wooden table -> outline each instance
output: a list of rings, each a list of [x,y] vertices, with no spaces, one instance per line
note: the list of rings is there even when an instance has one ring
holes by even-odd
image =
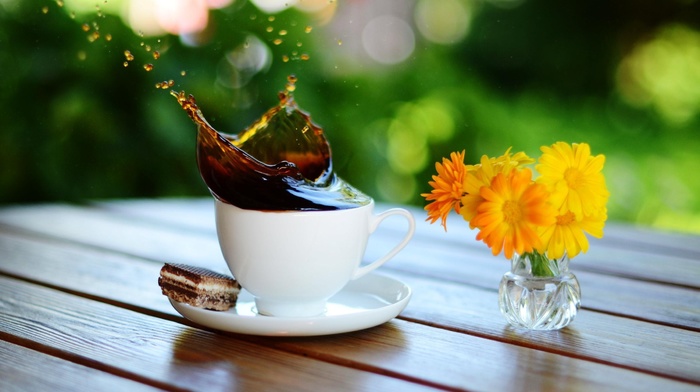
[[[0,390],[321,390],[556,390],[700,390],[700,237],[657,232],[608,223],[604,240],[594,240],[588,254],[577,257],[572,264],[582,286],[583,308],[571,326],[557,332],[530,332],[508,328],[497,307],[497,284],[510,265],[503,257],[494,258],[459,219],[450,222],[446,234],[439,225],[427,225],[423,210],[414,209],[418,222],[417,234],[406,249],[379,270],[383,274],[403,281],[413,289],[413,298],[399,317],[374,328],[344,334],[315,337],[270,337],[229,334],[203,328],[181,317],[161,294],[156,280],[164,261],[188,263],[226,271],[215,234],[212,201],[201,199],[119,201],[78,205],[56,204],[0,208]],[[394,224],[391,219],[371,238],[367,258],[382,252],[384,244],[395,241],[405,223],[397,218]]]

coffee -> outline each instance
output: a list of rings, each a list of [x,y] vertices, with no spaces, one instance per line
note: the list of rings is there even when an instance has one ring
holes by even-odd
[[[312,122],[310,116],[298,107],[293,97],[296,78],[290,75],[285,91],[279,94],[280,103],[268,111],[256,122],[238,135],[229,135],[216,131],[206,120],[197,106],[193,96],[186,97],[184,92],[172,93],[198,127],[197,144],[197,162],[202,178],[216,198],[243,209],[280,211],[287,210],[331,210],[353,208],[369,204],[371,198],[344,181],[333,172],[330,146],[321,128]]]

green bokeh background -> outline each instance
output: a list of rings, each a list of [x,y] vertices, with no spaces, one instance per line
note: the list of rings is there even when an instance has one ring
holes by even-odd
[[[289,73],[299,76],[296,100],[325,130],[333,148],[335,169],[341,176],[379,201],[424,205],[420,192],[426,192],[436,162],[453,151],[466,150],[467,163],[476,163],[481,155],[500,155],[509,147],[538,157],[540,146],[560,141],[589,142],[594,153],[607,155],[605,173],[611,193],[609,219],[679,231],[700,233],[700,100],[691,102],[682,121],[672,119],[652,103],[624,98],[615,82],[621,62],[643,44],[678,25],[692,38],[700,31],[700,4],[696,1],[523,1],[505,8],[498,1],[466,2],[475,12],[466,38],[450,45],[433,44],[416,33],[415,50],[407,60],[395,65],[371,64],[342,55],[351,49],[329,27],[318,24],[313,15],[290,9],[274,14],[274,21],[252,4],[240,0],[227,8],[210,12],[210,28],[199,46],[184,45],[178,36],[140,37],[115,15],[94,12],[73,14],[53,1],[0,1],[0,204],[75,201],[114,198],[206,196],[208,192],[197,172],[194,157],[195,128],[167,91],[153,88],[158,81],[174,79],[174,89],[193,93],[209,121],[219,130],[236,134],[275,103]],[[239,89],[221,82],[223,58],[252,35],[256,36],[269,47],[272,62]],[[700,96],[700,63],[691,63],[690,74],[670,74],[667,103],[680,88],[688,96]],[[688,45],[670,48],[658,58],[700,59],[692,39]],[[281,45],[275,45],[268,27],[290,31]],[[294,51],[310,54],[309,61],[281,59]],[[144,46],[161,49],[162,57],[154,61]],[[137,58],[124,68],[124,50],[130,50]],[[89,42],[96,22],[102,37]],[[150,73],[141,68],[146,61],[156,65]],[[337,8],[364,3],[338,1]],[[87,33],[80,27],[84,22],[93,27]],[[304,26],[314,26],[310,33],[304,32]]]

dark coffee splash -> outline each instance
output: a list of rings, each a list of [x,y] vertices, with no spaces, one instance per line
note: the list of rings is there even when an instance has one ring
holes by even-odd
[[[258,210],[328,210],[352,208],[368,204],[372,199],[341,179],[333,172],[330,147],[322,129],[313,123],[309,115],[298,108],[293,96],[296,78],[290,75],[285,91],[279,93],[280,103],[266,112],[259,120],[237,135],[231,135],[218,132],[208,123],[199,109],[192,94],[186,97],[184,92],[171,92],[197,126],[197,162],[201,176],[213,195],[219,199],[240,208]]]

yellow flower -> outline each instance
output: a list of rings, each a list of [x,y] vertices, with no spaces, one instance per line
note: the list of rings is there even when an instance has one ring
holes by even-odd
[[[551,202],[557,209],[562,208],[573,213],[578,217],[588,216],[594,214],[598,214],[604,208],[609,196],[602,170],[605,160],[605,155],[591,156],[589,144],[583,143],[574,143],[570,145],[563,142],[558,142],[550,147],[544,146],[540,149],[543,153],[536,168],[540,175],[537,182],[546,186],[552,194]]]
[[[480,194],[484,200],[477,208],[477,212],[471,223],[480,230],[476,238],[485,242],[491,249],[494,256],[499,254],[503,250],[506,258],[511,258],[514,252],[521,254],[542,248],[542,243],[536,231],[537,226],[548,226],[553,224],[555,220],[554,211],[547,201],[549,195],[544,186],[532,182],[532,171],[526,168],[521,170],[510,170],[508,174],[498,173],[494,177],[489,187],[481,187]]]
[[[435,167],[438,174],[432,176],[433,181],[429,181],[429,185],[434,189],[429,193],[424,193],[420,195],[432,203],[425,206],[425,209],[428,213],[428,219],[431,224],[440,219],[442,220],[442,225],[446,230],[446,220],[449,213],[453,210],[458,213],[460,212],[460,202],[463,192],[462,188],[466,169],[464,162],[465,150],[460,153],[454,152],[450,154],[450,159],[443,158],[442,164],[436,163]]]
[[[585,233],[588,233],[597,238],[602,238],[604,222],[607,218],[607,211],[604,207],[599,213],[587,216],[579,217],[570,211],[561,212],[557,215],[555,223],[549,226],[539,228],[538,233],[543,243],[543,250],[545,250],[548,257],[552,259],[558,259],[566,252],[571,259],[576,256],[582,251],[586,253],[589,247],[589,243]]]
[[[465,177],[463,186],[464,190],[464,195],[461,199],[461,204],[460,213],[464,219],[469,222],[472,229],[476,227],[471,221],[476,215],[478,207],[484,200],[480,193],[480,189],[484,186],[490,186],[495,175],[499,173],[508,174],[513,169],[523,165],[535,162],[523,152],[519,152],[513,155],[510,154],[510,147],[501,157],[495,158],[490,158],[484,154],[481,158],[480,164],[467,166],[467,172]]]
[[[449,159],[443,158],[442,163],[436,163],[437,174],[429,184],[433,189],[431,193],[422,194],[430,204],[425,207],[428,212],[428,220],[433,223],[440,219],[446,231],[446,218],[453,210],[461,215],[471,227],[479,230],[476,238],[487,244],[495,256],[503,252],[507,258],[512,258],[514,253],[536,255],[550,259],[559,259],[566,253],[571,258],[589,249],[587,234],[601,239],[607,215],[606,205],[609,195],[602,172],[605,160],[604,155],[591,156],[589,144],[557,142],[551,146],[540,147],[543,153],[536,168],[541,175],[536,182],[532,180],[533,170],[522,167],[535,161],[522,152],[511,154],[510,148],[500,157],[493,158],[483,155],[477,165],[464,165],[464,152],[451,154]]]
[[[511,157],[510,151],[511,147],[500,157],[493,159],[495,164],[500,164],[507,168],[508,171],[510,168],[514,168],[525,165],[530,164],[535,162],[535,160],[531,158],[523,152],[514,153]]]

